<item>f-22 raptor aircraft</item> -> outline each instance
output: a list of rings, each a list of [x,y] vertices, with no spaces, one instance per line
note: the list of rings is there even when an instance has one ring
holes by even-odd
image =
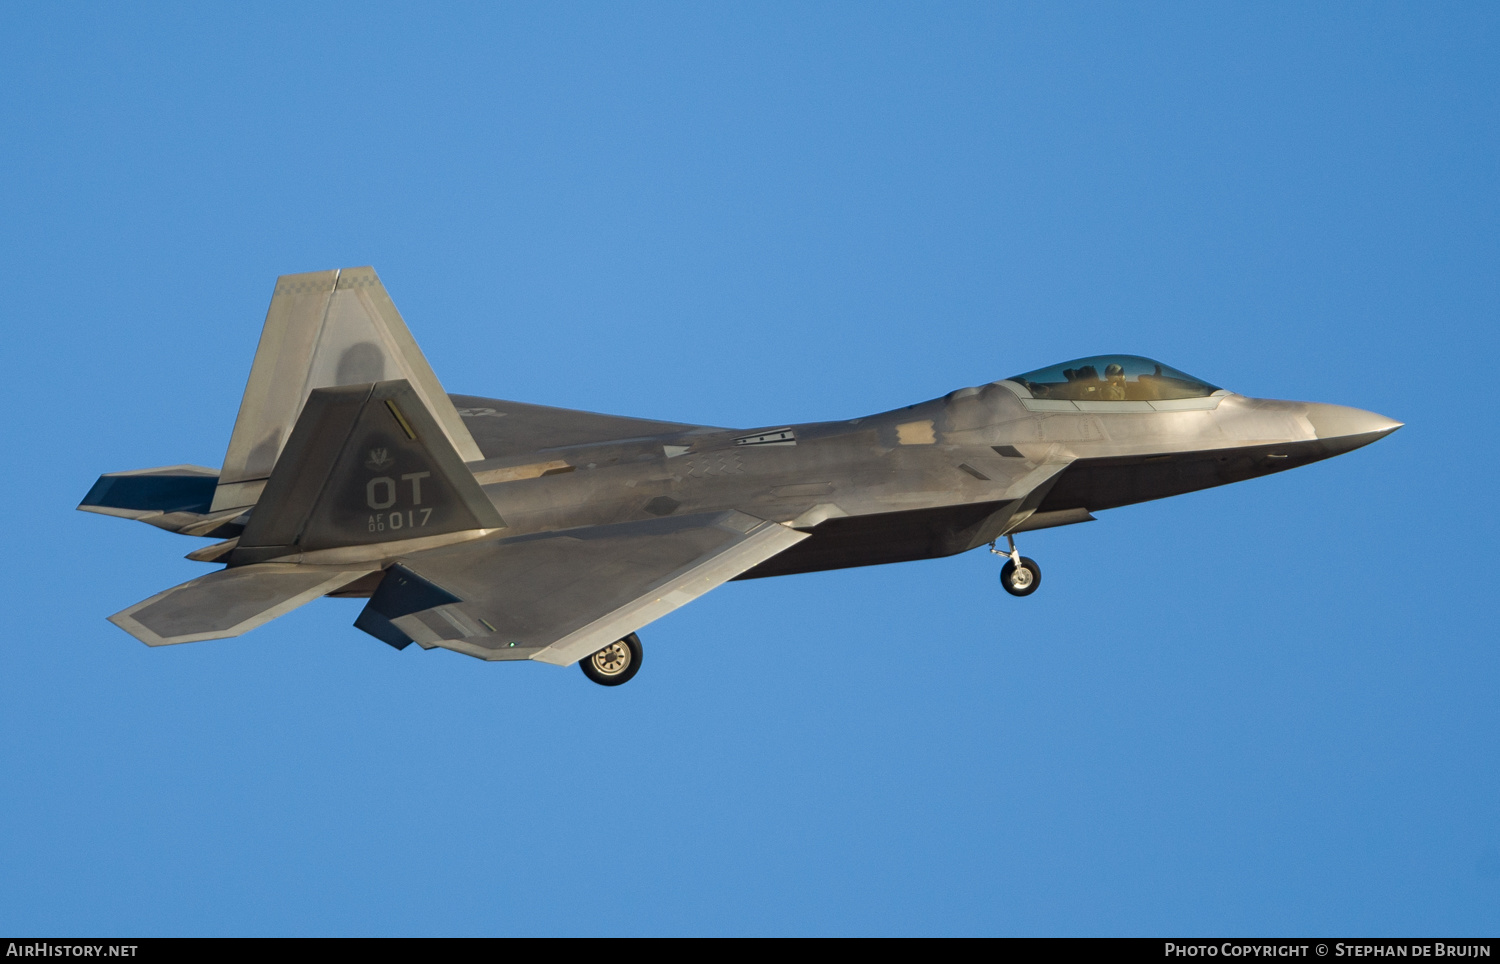
[[[1398,429],[1401,423],[1354,407],[1246,398],[1144,357],[1121,355],[1078,359],[859,419],[734,429],[603,415],[444,392],[374,271],[367,267],[285,276],[278,280],[222,469],[184,465],[105,474],[78,508],[138,520],[178,533],[223,540],[187,554],[189,559],[225,566],[110,616],[116,625],[151,646],[237,636],[322,595],[369,599],[353,625],[394,647],[440,647],[488,660],[532,660],[580,667],[596,683],[615,686],[635,676],[643,656],[636,630],[727,581],[946,556],[985,546],[1006,558],[999,578],[1006,592],[1025,597],[1040,586],[1041,569],[1015,549],[1016,534],[1093,520],[1093,512],[1278,472],[1360,448]]]

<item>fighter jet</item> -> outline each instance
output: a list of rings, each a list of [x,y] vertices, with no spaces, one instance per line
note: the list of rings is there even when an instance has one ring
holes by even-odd
[[[236,637],[320,596],[366,598],[354,626],[394,647],[442,648],[488,660],[579,664],[590,680],[610,687],[631,680],[643,662],[637,630],[725,582],[947,556],[986,546],[1004,559],[999,582],[1018,598],[1038,590],[1042,570],[1015,548],[1017,534],[1094,520],[1095,512],[1275,473],[1357,449],[1395,431],[1402,423],[1355,407],[1248,398],[1139,355],[1105,355],[1064,362],[878,414],[846,420],[729,428],[605,415],[445,392],[374,271],[367,267],[284,276],[278,280],[222,468],[182,465],[103,474],[78,507],[216,541],[186,557],[222,567],[109,616],[118,627],[151,646]]]

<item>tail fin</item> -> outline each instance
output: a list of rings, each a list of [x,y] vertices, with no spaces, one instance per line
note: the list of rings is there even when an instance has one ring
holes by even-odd
[[[230,559],[232,567],[316,551],[416,539],[432,544],[446,541],[434,537],[499,529],[505,524],[413,386],[405,379],[312,391]]]
[[[404,379],[435,419],[438,427],[461,462],[476,461],[483,457],[372,268],[362,267],[279,277],[213,500],[212,511],[255,505],[311,392],[316,389]]]

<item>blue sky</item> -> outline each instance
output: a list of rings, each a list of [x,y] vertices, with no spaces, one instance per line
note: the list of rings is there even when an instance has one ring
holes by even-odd
[[[10,523],[4,530],[7,632],[0,646],[0,929],[38,934],[1488,934],[1500,928],[1500,664],[1493,625],[1496,313],[1500,259],[1500,14],[1483,4],[148,5],[15,4],[0,7],[0,256]],[[643,673],[618,691],[590,685],[578,671],[388,648],[350,627],[359,605],[327,599],[236,640],[148,650],[104,621],[107,614],[204,571],[181,556],[200,542],[72,509],[100,472],[184,462],[219,465],[277,274],[374,264],[448,390],[732,427],[859,416],[1089,353],[1143,353],[1241,393],[1352,404],[1408,423],[1375,447],[1272,478],[1100,514],[1099,522],[1025,536],[1046,577],[1035,597],[1009,598],[987,554],[728,585],[648,628]]]

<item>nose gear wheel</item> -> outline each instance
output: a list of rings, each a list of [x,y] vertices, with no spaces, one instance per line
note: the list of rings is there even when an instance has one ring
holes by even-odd
[[[1004,565],[1000,573],[1000,581],[1003,588],[1012,595],[1020,597],[1029,595],[1039,588],[1041,578],[1040,567],[1033,559],[1021,556],[1016,548],[1012,537],[1007,536],[1009,552],[998,550],[993,542],[989,545],[991,552],[997,555],[1008,556],[1008,560]]]
[[[1012,595],[1025,596],[1034,592],[1040,585],[1040,568],[1031,558],[1021,557],[1019,567],[1012,561],[1007,561],[1000,572],[1000,580],[1003,588]]]

